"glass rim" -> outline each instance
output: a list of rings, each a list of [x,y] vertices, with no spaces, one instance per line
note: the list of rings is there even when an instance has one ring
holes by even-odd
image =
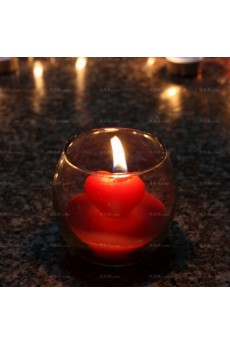
[[[168,153],[166,149],[165,145],[159,138],[154,136],[150,133],[140,130],[131,128],[121,127],[103,127],[101,128],[97,128],[86,131],[75,135],[69,139],[66,143],[62,152],[66,161],[71,167],[88,175],[92,175],[97,176],[111,178],[111,177],[122,178],[126,177],[144,175],[142,174],[148,173],[156,169],[163,164],[168,157]],[[72,163],[70,158],[68,156],[68,149],[71,143],[73,143],[76,138],[81,138],[98,131],[100,132],[125,131],[134,131],[142,135],[146,135],[155,140],[159,143],[162,148],[163,156],[160,161],[146,169],[141,170],[132,172],[125,172],[113,173],[113,172],[106,174],[82,168]]]

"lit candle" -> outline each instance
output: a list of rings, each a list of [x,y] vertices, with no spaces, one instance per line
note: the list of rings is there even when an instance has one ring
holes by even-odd
[[[91,202],[102,212],[109,214],[111,216],[119,216],[130,212],[134,207],[140,203],[144,195],[145,186],[142,180],[137,176],[130,177],[129,174],[123,174],[119,175],[119,173],[127,173],[127,167],[123,148],[121,143],[117,136],[115,136],[111,139],[111,143],[113,155],[113,171],[116,172],[112,177],[106,175],[111,173],[102,171],[98,173],[105,175],[103,176],[89,176],[86,181],[85,186],[86,193]]]
[[[197,57],[168,57],[166,58],[167,68],[170,74],[181,76],[189,76],[196,75],[198,71],[199,64],[201,60],[201,58]]]
[[[75,68],[76,69],[77,83],[78,92],[79,96],[82,96],[83,92],[84,94],[85,78],[85,70],[87,63],[87,58],[84,57],[80,57],[76,59]]]
[[[67,206],[67,221],[69,226],[72,231],[83,243],[89,247],[96,256],[109,259],[123,259],[130,253],[147,245],[160,234],[164,226],[166,220],[165,207],[159,199],[145,191],[145,184],[139,176],[127,172],[127,168],[124,150],[118,137],[114,136],[111,140],[111,145],[113,153],[113,167],[114,173],[103,171],[99,171],[93,175],[87,177],[85,184],[85,193],[79,194],[70,200]]]
[[[175,85],[171,85],[167,87],[161,92],[160,98],[160,102],[162,99],[162,107],[168,106],[171,111],[167,111],[167,121],[171,122],[172,121],[177,120],[182,114],[183,106],[182,108],[181,101],[181,95],[186,92],[186,89],[181,86]]]
[[[35,94],[33,99],[33,103],[35,111],[38,112],[40,111],[40,103],[45,93],[43,75],[43,66],[41,62],[39,61],[34,61],[33,72],[35,84]]]
[[[79,108],[79,113],[81,113],[81,123],[84,124],[88,122],[88,120],[87,111],[85,111],[84,106],[85,81],[86,75],[87,57],[78,57],[76,60],[75,64],[77,88],[77,95],[76,99],[77,103],[77,108]]]

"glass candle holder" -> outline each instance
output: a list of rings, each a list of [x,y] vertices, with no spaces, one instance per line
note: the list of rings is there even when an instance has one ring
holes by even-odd
[[[53,203],[60,229],[72,252],[77,254],[86,259],[95,263],[107,265],[122,265],[134,263],[145,258],[160,246],[163,240],[172,220],[175,206],[176,194],[176,186],[171,162],[164,145],[156,138],[150,134],[138,130],[123,128],[99,128],[75,136],[67,142],[61,155],[54,175],[53,192]]]

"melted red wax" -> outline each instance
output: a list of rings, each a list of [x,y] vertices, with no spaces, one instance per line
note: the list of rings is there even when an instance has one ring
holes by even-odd
[[[89,199],[85,192],[76,196],[70,200],[67,206],[67,221],[70,228],[75,235],[91,249],[96,256],[109,259],[122,259],[128,254],[146,245],[158,236],[164,228],[166,217],[166,209],[162,202],[157,197],[145,192],[141,202],[128,213],[122,215],[114,213],[105,212],[94,205]]]

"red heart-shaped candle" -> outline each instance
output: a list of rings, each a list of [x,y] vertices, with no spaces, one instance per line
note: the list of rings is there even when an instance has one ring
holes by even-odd
[[[105,171],[98,171],[98,175],[92,175],[87,178],[85,184],[85,190],[88,197],[91,202],[106,216],[115,216],[123,215],[128,213],[136,206],[140,203],[143,198],[145,190],[145,186],[143,181],[137,176],[132,176],[126,173],[125,176],[118,176],[118,174],[113,174],[113,176],[109,173]]]

